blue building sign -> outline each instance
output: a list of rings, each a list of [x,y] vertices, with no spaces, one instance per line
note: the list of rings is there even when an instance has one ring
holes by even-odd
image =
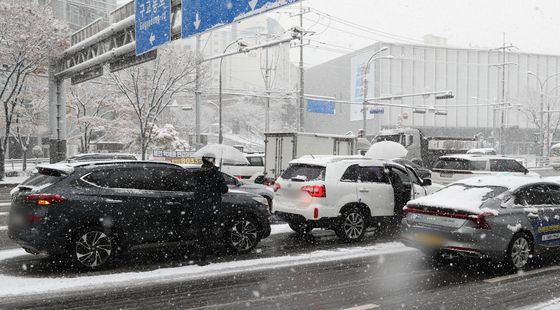
[[[380,107],[374,107],[369,109],[369,114],[384,114],[385,111],[384,108]]]
[[[336,114],[335,105],[336,104],[332,101],[324,100],[318,100],[308,99],[307,102],[307,112],[325,114],[329,114],[333,115]]]
[[[136,55],[138,56],[147,52],[155,49],[171,40],[171,0],[135,0],[135,27]]]

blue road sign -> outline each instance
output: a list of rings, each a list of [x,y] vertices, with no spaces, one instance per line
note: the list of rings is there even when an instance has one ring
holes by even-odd
[[[217,27],[229,24],[242,19],[256,15],[290,4],[301,1],[302,0],[182,0],[182,38],[187,38],[204,32]]]
[[[171,0],[135,0],[135,29],[136,51],[136,55],[141,55],[162,45],[170,41],[171,39]]]
[[[370,108],[369,110],[369,114],[384,114],[385,111],[384,108],[380,107],[376,107],[374,108]]]
[[[333,101],[317,100],[308,99],[307,102],[307,111],[313,113],[329,114],[334,115],[336,112],[335,108],[335,104]]]

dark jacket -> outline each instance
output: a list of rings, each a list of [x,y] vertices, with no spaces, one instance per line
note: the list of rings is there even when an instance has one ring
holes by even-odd
[[[228,187],[222,174],[217,167],[211,164],[203,164],[201,168],[198,172],[198,183],[197,181],[199,187],[197,191],[198,194],[197,201],[201,202],[204,201],[208,204],[218,208],[221,204],[221,196],[228,192]]]

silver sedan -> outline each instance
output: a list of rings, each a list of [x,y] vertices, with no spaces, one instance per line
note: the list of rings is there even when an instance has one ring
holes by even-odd
[[[560,247],[560,184],[536,178],[509,176],[487,176],[467,179],[452,183],[435,194],[410,201],[405,208],[405,214],[401,239],[404,244],[421,250],[428,255],[438,258],[445,257],[465,257],[488,258],[505,263],[515,269],[523,269],[530,263],[532,257],[552,248]]]

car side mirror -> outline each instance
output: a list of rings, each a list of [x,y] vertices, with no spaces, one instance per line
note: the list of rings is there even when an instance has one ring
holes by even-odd
[[[422,185],[425,186],[431,186],[432,184],[432,180],[430,179],[423,179],[422,182],[423,180]]]
[[[526,167],[524,173],[526,176],[529,172],[529,171]]]

